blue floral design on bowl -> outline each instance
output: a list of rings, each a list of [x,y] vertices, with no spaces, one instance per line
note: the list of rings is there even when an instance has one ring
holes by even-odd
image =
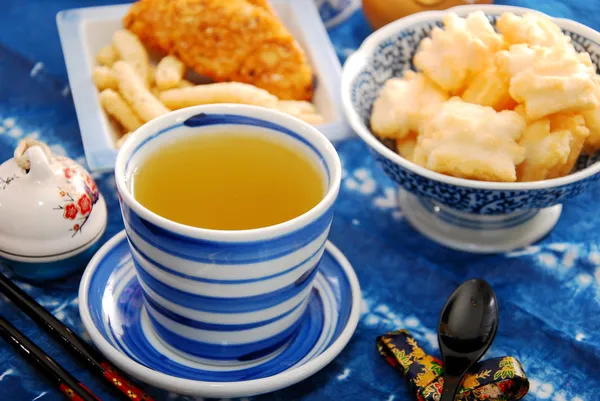
[[[592,156],[581,156],[573,172],[568,176],[556,179],[526,183],[505,183],[483,182],[446,176],[423,168],[404,159],[373,136],[368,125],[373,104],[379,91],[389,78],[402,76],[405,70],[414,69],[412,60],[421,40],[429,35],[434,26],[441,26],[444,14],[451,11],[463,16],[477,10],[483,10],[493,24],[499,15],[508,11],[518,14],[537,11],[522,8],[491,5],[484,5],[456,7],[450,10],[419,13],[399,20],[377,31],[366,40],[358,51],[349,58],[344,67],[342,82],[342,97],[345,111],[353,128],[369,146],[370,150],[388,176],[403,188],[416,196],[437,202],[456,211],[480,215],[504,215],[528,209],[538,209],[547,208],[579,195],[600,179],[600,153]],[[564,19],[553,19],[570,38],[578,51],[587,51],[596,65],[600,66],[600,33],[576,22]]]

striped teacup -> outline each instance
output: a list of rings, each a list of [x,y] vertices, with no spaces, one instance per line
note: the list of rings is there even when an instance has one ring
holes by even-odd
[[[125,142],[118,154],[115,171],[124,222],[138,278],[144,293],[145,305],[153,330],[168,347],[186,358],[225,362],[254,360],[270,354],[286,344],[296,332],[302,320],[333,217],[334,205],[339,189],[341,176],[340,160],[332,144],[315,128],[293,117],[265,108],[230,104],[191,107],[166,114],[142,126]],[[170,221],[143,207],[132,195],[132,177],[135,170],[150,153],[176,139],[231,129],[285,141],[320,165],[327,189],[321,202],[305,214],[278,225],[251,230],[225,231],[196,228]]]

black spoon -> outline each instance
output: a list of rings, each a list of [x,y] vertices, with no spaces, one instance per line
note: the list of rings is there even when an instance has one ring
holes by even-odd
[[[444,386],[440,401],[454,401],[455,395],[465,373],[484,355],[491,345],[497,332],[499,317],[497,300],[494,291],[486,281],[478,279],[473,279],[464,283],[454,291],[447,301],[441,313],[438,329],[438,340],[444,363]]]

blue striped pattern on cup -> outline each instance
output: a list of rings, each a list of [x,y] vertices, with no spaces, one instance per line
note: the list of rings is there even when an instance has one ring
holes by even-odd
[[[318,131],[300,121],[269,110],[245,106],[219,105],[186,109],[168,114],[145,125],[122,147],[117,161],[116,174],[126,232],[150,323],[157,337],[170,349],[187,358],[227,362],[253,360],[271,353],[287,343],[296,333],[306,313],[307,303],[324,249],[333,215],[333,205],[339,187],[340,171],[339,159],[332,146]],[[290,143],[321,166],[327,190],[322,202],[306,214],[283,224],[254,230],[236,231],[207,230],[184,226],[164,219],[143,208],[131,195],[131,175],[148,154],[170,141],[220,129],[263,135]]]
[[[227,387],[234,382],[253,380],[264,378],[275,379],[274,375],[303,366],[308,369],[318,363],[322,368],[323,352],[333,350],[345,331],[353,331],[358,317],[360,298],[360,290],[356,284],[352,284],[356,279],[350,265],[344,260],[339,251],[330,243],[326,244],[323,255],[306,308],[306,318],[301,321],[297,333],[287,346],[261,359],[229,364],[217,364],[213,361],[181,356],[165,346],[163,341],[158,339],[145,306],[152,302],[144,298],[144,292],[136,277],[135,267],[125,233],[121,232],[107,242],[92,261],[83,279],[80,297],[83,321],[94,342],[98,345],[98,334],[112,350],[129,358],[121,367],[134,376],[146,367],[154,374],[160,374],[166,381],[173,377],[194,380],[195,384],[216,382],[227,383]]]

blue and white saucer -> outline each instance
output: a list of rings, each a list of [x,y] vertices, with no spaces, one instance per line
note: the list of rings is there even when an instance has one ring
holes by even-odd
[[[346,345],[354,332],[358,322],[361,296],[359,284],[352,266],[339,250],[328,241],[319,269],[304,320],[297,335],[285,346],[273,353],[260,359],[232,365],[225,365],[199,359],[187,359],[173,352],[163,345],[151,328],[124,230],[106,243],[91,260],[83,276],[79,292],[80,312],[83,323],[93,342],[108,359],[131,376],[154,386],[181,394],[220,398],[246,397],[273,391],[292,385],[314,374],[334,359]]]

